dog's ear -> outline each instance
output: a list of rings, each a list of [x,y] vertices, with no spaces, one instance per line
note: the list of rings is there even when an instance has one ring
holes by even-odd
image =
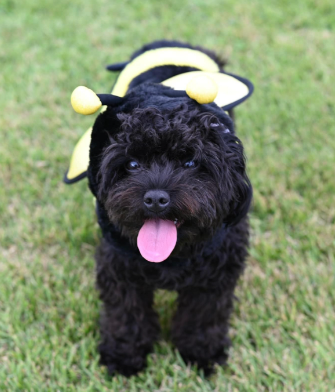
[[[233,202],[232,208],[231,209],[231,213],[226,217],[225,222],[226,226],[231,226],[235,225],[241,221],[241,219],[245,217],[249,210],[251,205],[253,193],[252,185],[251,185],[250,181],[245,172],[241,176],[241,178],[236,182],[238,183],[237,190],[237,201]]]

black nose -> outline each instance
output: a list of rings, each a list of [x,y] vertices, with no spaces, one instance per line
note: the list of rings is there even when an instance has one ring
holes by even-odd
[[[170,197],[168,193],[164,191],[160,190],[151,190],[147,192],[145,192],[144,199],[143,198],[144,204],[149,211],[156,212],[156,213],[161,212],[169,205],[170,201]]]

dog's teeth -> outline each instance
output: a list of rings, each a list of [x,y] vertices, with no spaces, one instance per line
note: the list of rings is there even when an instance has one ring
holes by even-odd
[[[178,219],[175,219],[174,222],[175,225],[177,225],[178,221]]]

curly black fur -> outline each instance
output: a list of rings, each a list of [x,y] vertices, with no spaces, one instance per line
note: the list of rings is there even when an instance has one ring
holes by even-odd
[[[102,339],[99,349],[102,364],[106,365],[111,373],[117,371],[127,376],[137,373],[146,365],[146,356],[159,336],[158,318],[152,308],[154,290],[158,288],[179,291],[178,308],[172,323],[172,339],[185,361],[192,362],[209,372],[213,364],[225,362],[229,345],[228,324],[233,305],[233,292],[237,281],[244,268],[248,244],[248,227],[247,214],[252,196],[251,185],[247,177],[242,142],[235,136],[233,120],[214,104],[200,105],[188,98],[169,97],[170,88],[138,79],[133,83],[125,101],[117,107],[110,107],[97,118],[93,128],[88,175],[90,187],[97,199],[97,213],[103,236],[102,242],[97,252],[97,284],[104,306],[101,319],[101,331]],[[147,218],[158,218],[179,222],[177,245],[169,258],[161,263],[151,263],[142,258],[136,246],[137,234]],[[143,201],[144,194],[151,189],[162,189],[170,195],[169,208],[160,213],[153,213],[144,208]],[[146,79],[156,83],[176,74],[187,71],[177,67],[169,66],[147,72]],[[159,42],[145,47],[134,56],[153,47],[168,46],[172,43]],[[140,166],[135,170],[129,170],[128,161],[136,161]],[[194,167],[186,168],[184,163],[192,159],[195,163]]]

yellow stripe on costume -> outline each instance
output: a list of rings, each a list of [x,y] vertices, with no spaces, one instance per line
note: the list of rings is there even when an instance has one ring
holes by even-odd
[[[168,65],[193,67],[208,72],[219,72],[219,67],[216,62],[204,53],[193,49],[183,48],[160,48],[158,49],[150,50],[137,57],[128,64],[121,73],[113,89],[112,94],[121,97],[125,96],[132,80],[139,75],[155,67]]]
[[[91,140],[92,127],[90,127],[79,140],[76,145],[72,154],[69,169],[67,175],[66,174],[67,179],[72,180],[80,175],[86,171],[89,165],[89,148]]]

